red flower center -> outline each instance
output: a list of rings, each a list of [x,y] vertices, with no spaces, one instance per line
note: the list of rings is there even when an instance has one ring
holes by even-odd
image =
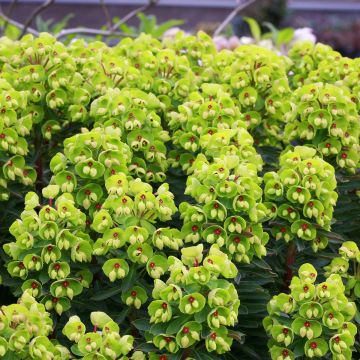
[[[310,346],[312,349],[316,349],[318,345],[317,344],[316,342],[311,342]]]

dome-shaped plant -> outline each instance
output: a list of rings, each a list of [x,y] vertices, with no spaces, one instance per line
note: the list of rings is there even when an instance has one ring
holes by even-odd
[[[270,338],[268,345],[272,359],[280,360],[289,360],[299,356],[304,356],[308,358],[326,358],[330,353],[333,359],[352,359],[352,351],[357,330],[356,325],[351,322],[356,312],[356,305],[347,299],[341,277],[335,274],[328,277],[325,281],[316,283],[317,271],[311,264],[304,264],[299,269],[299,276],[293,277],[290,287],[290,294],[282,293],[274,296],[268,305],[269,316],[264,319],[263,324]]]

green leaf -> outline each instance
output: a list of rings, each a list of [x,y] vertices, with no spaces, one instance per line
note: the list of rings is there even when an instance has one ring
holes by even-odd
[[[83,354],[78,348],[78,345],[76,344],[75,344],[71,346],[71,351],[74,355],[81,356],[82,358]]]
[[[259,25],[255,19],[248,17],[244,17],[243,19],[248,23],[252,37],[258,42],[261,40],[261,30]]]
[[[170,321],[170,322],[166,330],[166,334],[172,335],[173,334],[177,333],[181,328],[183,324],[184,324],[191,319],[191,316],[185,316],[183,315],[181,316]]]
[[[210,353],[197,350],[192,350],[192,354],[194,358],[194,359],[199,360],[217,360],[220,358],[214,354],[214,355]]]
[[[294,29],[292,28],[286,28],[279,31],[277,38],[276,45],[279,46],[286,44],[287,44],[293,39],[294,33]]]
[[[91,297],[90,300],[97,301],[101,301],[109,298],[120,293],[121,293],[122,290],[121,287],[117,286],[115,287],[113,287],[103,290],[100,292]]]
[[[159,323],[151,326],[149,332],[154,335],[157,335],[166,333],[166,329],[168,325],[167,323]]]
[[[206,305],[200,312],[195,313],[194,318],[198,323],[202,323],[206,321],[208,313],[209,313],[209,309]]]
[[[173,19],[168,21],[167,21],[158,26],[157,27],[155,31],[154,31],[152,35],[156,37],[160,37],[168,30],[173,27],[175,27],[184,24],[184,20],[181,20]]]
[[[148,331],[150,329],[151,325],[148,318],[142,318],[140,319],[134,320],[132,323],[135,328],[141,331]]]

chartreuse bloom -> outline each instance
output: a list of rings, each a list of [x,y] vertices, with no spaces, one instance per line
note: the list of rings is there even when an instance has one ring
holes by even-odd
[[[350,295],[359,306],[360,300],[360,277],[359,273],[360,255],[360,251],[358,246],[355,242],[351,241],[344,241],[339,249],[339,256],[332,259],[330,263],[324,267],[325,272],[327,276],[330,276],[331,274],[341,276],[345,283],[346,293]],[[334,318],[335,322],[343,322],[343,326],[347,328],[349,324],[345,320],[338,316]]]
[[[37,302],[31,294],[31,290],[25,290],[17,304],[2,306],[0,318],[0,354],[1,358],[11,357],[20,358],[26,356],[32,359],[53,359],[58,358],[67,359],[71,359],[70,351],[66,348],[53,340],[49,340],[48,336],[53,332],[53,321],[43,305]]]
[[[337,86],[328,83],[325,81],[311,84],[307,84],[296,89],[294,93],[294,103],[298,104],[296,114],[285,126],[285,137],[287,141],[301,140],[306,144],[311,144],[323,155],[326,160],[335,162],[338,169],[345,169],[353,174],[358,166],[360,157],[359,144],[359,127],[357,119],[358,113],[356,98],[349,88],[340,82]]]
[[[280,223],[272,227],[272,233],[276,240],[282,239],[288,242],[294,239],[294,237],[307,241],[311,241],[313,251],[324,248],[327,244],[327,239],[318,233],[317,228],[322,228],[329,231],[334,209],[338,195],[335,191],[336,187],[336,181],[334,168],[320,157],[316,154],[316,149],[305,146],[297,146],[284,151],[280,157],[280,163],[281,167],[278,172],[269,172],[264,175],[265,187],[264,191],[265,199],[276,204],[278,209],[277,214]]]
[[[215,351],[219,354],[229,351],[233,340],[228,334],[228,327],[234,326],[237,321],[237,314],[240,303],[237,292],[233,284],[219,277],[228,279],[236,277],[237,269],[225,253],[221,252],[217,245],[213,244],[205,258],[203,254],[204,248],[202,244],[192,247],[188,247],[181,250],[182,256],[181,260],[173,256],[168,258],[169,281],[166,283],[159,279],[155,280],[154,289],[152,295],[153,299],[149,306],[148,311],[151,323],[165,323],[167,330],[153,339],[153,344],[161,350],[165,349],[171,353],[177,352],[180,348],[187,348],[201,342],[202,334],[206,333],[205,344],[208,351]]]
[[[330,353],[334,359],[351,359],[356,332],[356,326],[351,322],[356,312],[356,305],[348,299],[345,293],[345,287],[340,276],[336,274],[329,275],[324,282],[316,284],[317,270],[310,264],[304,264],[299,268],[298,277],[293,277],[290,286],[291,294],[281,294],[274,296],[268,304],[268,315],[263,321],[264,327],[270,338],[268,345],[273,359],[294,359],[295,347],[297,354],[311,358],[327,357]],[[300,339],[304,339],[301,343],[301,347],[297,346]]]
[[[174,49],[163,49],[160,42],[145,35],[139,39],[150,44],[139,53],[139,41],[134,42],[131,47],[127,41],[122,42],[115,47],[109,47],[96,41],[87,44],[82,40],[78,40],[67,46],[57,41],[55,37],[42,32],[37,39],[28,34],[20,40],[12,42],[3,37],[0,44],[2,51],[1,62],[3,69],[0,78],[0,147],[4,156],[2,170],[1,199],[6,201],[9,197],[8,183],[16,181],[28,186],[33,185],[37,175],[35,169],[27,165],[28,161],[27,156],[35,150],[37,159],[45,155],[48,150],[52,151],[61,144],[65,134],[78,132],[80,124],[90,124],[95,127],[99,125],[104,126],[109,134],[120,137],[137,151],[137,156],[145,160],[143,171],[136,173],[148,181],[164,181],[167,166],[165,142],[169,140],[169,134],[162,128],[161,113],[171,99],[170,93],[176,102],[186,96],[195,85],[195,76],[184,56],[177,56]],[[92,161],[86,154],[77,154],[79,164],[78,169],[82,176],[96,178],[103,170],[102,165]],[[112,156],[112,149],[109,148],[103,159],[107,166],[111,163],[116,164]],[[137,172],[137,160],[132,164]],[[57,160],[54,166],[62,166]],[[162,96],[161,101],[156,95]]]
[[[128,168],[131,164],[132,152],[128,146],[117,138],[116,133],[108,132],[103,126],[91,131],[85,131],[65,140],[64,154],[59,153],[55,155],[54,159],[61,162],[61,167],[52,166],[53,175],[48,186],[43,189],[43,197],[49,200],[47,204],[41,203],[38,196],[33,192],[27,193],[25,201],[25,209],[18,220],[11,225],[10,232],[16,241],[4,244],[4,249],[8,257],[7,268],[10,275],[23,281],[22,289],[30,289],[33,295],[41,299],[49,311],[53,310],[60,314],[70,308],[72,299],[80,294],[84,288],[89,288],[94,280],[94,273],[97,269],[89,267],[90,263],[98,262],[103,273],[111,283],[126,278],[131,268],[138,266],[145,267],[149,275],[155,279],[162,277],[168,270],[167,257],[160,252],[162,248],[159,241],[154,242],[160,246],[154,247],[153,240],[162,233],[152,223],[169,221],[177,210],[174,201],[174,196],[169,190],[168,184],[164,183],[155,192],[151,185],[138,178],[133,179]],[[178,249],[183,243],[180,230],[167,228],[169,237],[166,241],[166,247]],[[140,297],[123,296],[129,290],[125,288],[122,292],[122,299],[138,308],[147,300],[143,293]],[[94,177],[80,166],[91,161],[93,165],[88,168],[97,170]],[[118,256],[114,255],[113,251],[119,251]],[[107,157],[111,150],[111,160]]]
[[[191,167],[187,170],[190,175],[187,180],[186,193],[196,200],[197,204],[191,205],[186,202],[181,203],[179,208],[184,224],[181,231],[184,242],[196,244],[201,241],[205,241],[209,245],[216,244],[222,249],[226,250],[236,262],[250,263],[254,256],[260,258],[266,254],[265,246],[269,238],[268,234],[263,231],[261,222],[267,219],[269,215],[268,209],[262,202],[262,191],[257,173],[262,168],[262,161],[253,146],[253,137],[242,127],[231,129],[220,129],[200,134],[200,143],[203,153],[197,155]],[[211,91],[205,87],[203,91]],[[239,142],[242,146],[236,146]]]
[[[65,336],[71,341],[76,343],[77,355],[83,356],[83,358],[103,358],[116,359],[122,356],[126,356],[133,348],[133,344],[134,340],[132,336],[128,335],[121,336],[119,332],[119,325],[110,318],[106,313],[100,312],[93,312],[90,314],[90,318],[93,328],[90,332],[86,332],[86,328],[78,316],[72,316],[65,325],[62,331]]]

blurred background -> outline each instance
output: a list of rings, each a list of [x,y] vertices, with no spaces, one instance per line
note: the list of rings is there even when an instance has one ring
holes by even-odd
[[[229,39],[233,34],[238,37],[251,36],[248,24],[241,17],[248,16],[254,18],[260,25],[263,32],[269,31],[271,25],[277,29],[285,27],[302,28],[310,28],[319,41],[329,44],[346,56],[360,56],[360,0],[258,0],[247,6],[231,22],[231,28],[227,27],[224,32]],[[141,6],[147,4],[148,0],[57,0],[53,1],[33,0],[0,0],[2,13],[23,24],[28,21],[30,16],[45,3],[45,8],[41,9],[37,15],[33,17],[29,26],[39,31],[59,32],[65,28],[83,26],[97,29],[106,28],[105,24],[120,19]],[[201,30],[212,33],[226,17],[242,1],[236,0],[160,0],[143,11],[145,15],[134,16],[118,29],[124,32],[135,33],[140,30],[154,31],[151,27],[155,20],[157,25],[167,23],[161,29],[177,27],[190,32]],[[175,21],[167,22],[174,19],[183,21]],[[156,35],[162,35],[160,30]]]

